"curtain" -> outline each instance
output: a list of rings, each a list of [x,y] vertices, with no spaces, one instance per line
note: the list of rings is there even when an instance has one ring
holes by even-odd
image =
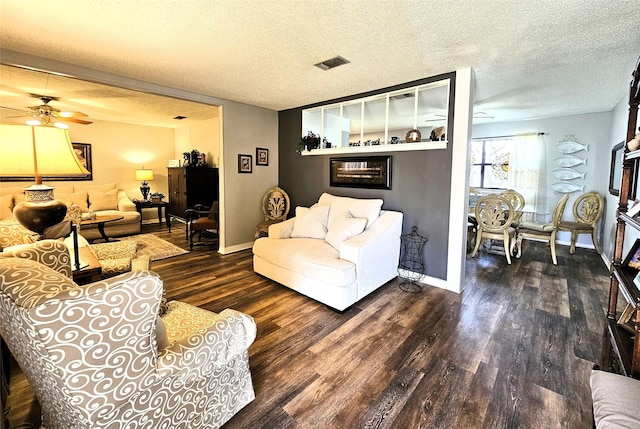
[[[532,220],[534,213],[546,213],[546,197],[545,192],[539,192],[546,187],[546,176],[545,147],[544,142],[538,134],[527,134],[529,135],[514,136],[512,148],[510,156],[509,165],[508,185],[510,189],[514,189],[523,195],[526,204],[523,216],[523,220]]]

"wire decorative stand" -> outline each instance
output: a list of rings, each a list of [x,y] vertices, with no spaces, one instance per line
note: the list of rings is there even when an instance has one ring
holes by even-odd
[[[399,276],[404,280],[399,286],[402,291],[413,293],[418,293],[422,291],[422,287],[417,282],[421,281],[426,276],[423,252],[428,238],[420,235],[417,231],[417,226],[413,226],[411,233],[407,234],[401,235],[401,256],[398,271]]]

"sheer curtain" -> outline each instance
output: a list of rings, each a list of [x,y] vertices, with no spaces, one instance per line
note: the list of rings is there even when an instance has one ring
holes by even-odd
[[[546,176],[545,147],[544,142],[538,134],[527,134],[529,135],[514,136],[509,163],[509,167],[508,184],[510,189],[514,189],[521,193],[525,200],[525,212],[523,215],[523,220],[532,220],[534,213],[546,213],[546,197],[545,192],[541,192],[546,187]]]

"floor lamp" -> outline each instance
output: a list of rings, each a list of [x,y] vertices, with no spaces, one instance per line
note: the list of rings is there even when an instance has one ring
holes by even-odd
[[[35,178],[35,184],[24,189],[25,201],[19,202],[15,205],[13,213],[19,223],[30,230],[36,232],[42,236],[47,228],[59,223],[64,219],[67,209],[64,203],[54,199],[53,192],[55,188],[42,184],[42,175],[63,176],[85,175],[90,174],[78,159],[71,143],[68,130],[49,126],[14,125],[0,124],[0,175],[10,177],[16,180],[23,180],[29,178]]]

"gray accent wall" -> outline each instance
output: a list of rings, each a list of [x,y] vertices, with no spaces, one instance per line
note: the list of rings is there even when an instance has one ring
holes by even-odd
[[[302,110],[311,106],[302,107],[279,112],[279,185],[290,195],[292,209],[289,217],[295,216],[295,206],[309,206],[316,202],[324,191],[335,195],[362,198],[380,198],[384,200],[383,209],[404,212],[403,233],[409,233],[413,225],[417,226],[420,234],[425,236],[429,239],[424,249],[424,258],[427,276],[443,279],[447,279],[447,263],[449,227],[449,213],[451,190],[451,171],[453,140],[453,135],[448,135],[448,149],[435,150],[377,153],[371,155],[392,155],[392,190],[333,187],[329,186],[329,161],[332,155],[301,156],[295,152],[302,133]],[[393,87],[399,89],[433,81],[432,78]],[[455,89],[455,73],[452,73],[450,104],[453,107],[453,96]],[[450,107],[450,123],[453,124],[453,108]],[[389,87],[368,94],[387,92]],[[331,103],[344,100],[331,100],[319,104]],[[361,98],[362,93],[348,98]],[[341,157],[350,155],[335,155]]]

